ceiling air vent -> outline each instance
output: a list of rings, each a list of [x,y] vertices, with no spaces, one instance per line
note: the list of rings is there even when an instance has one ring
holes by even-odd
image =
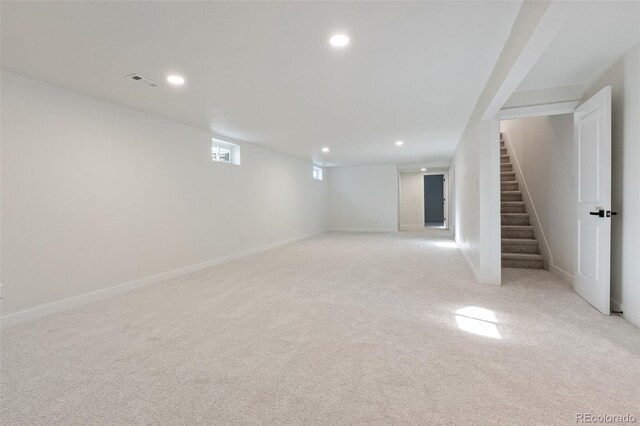
[[[137,82],[142,83],[150,87],[154,88],[161,87],[160,83],[159,83],[148,78],[142,76],[136,73],[131,74],[125,76],[125,77]]]

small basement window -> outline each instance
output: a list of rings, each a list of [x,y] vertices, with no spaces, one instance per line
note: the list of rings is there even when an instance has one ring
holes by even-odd
[[[240,165],[240,146],[232,143],[223,141],[216,139],[212,139],[212,160],[218,162],[228,163],[238,165]]]
[[[319,167],[314,166],[313,169],[313,179],[322,181],[323,179],[323,169]]]

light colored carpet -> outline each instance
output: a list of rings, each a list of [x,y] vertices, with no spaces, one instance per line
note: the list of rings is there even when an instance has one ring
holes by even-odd
[[[430,230],[412,233],[366,234],[331,233],[11,328],[2,332],[2,424],[190,424],[575,424],[576,412],[640,415],[640,330],[618,317],[604,317],[547,271],[505,269],[503,287],[478,286],[446,231]]]

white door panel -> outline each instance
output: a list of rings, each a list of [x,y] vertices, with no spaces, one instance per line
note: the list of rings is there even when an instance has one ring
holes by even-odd
[[[606,87],[576,109],[574,116],[574,128],[577,157],[577,237],[575,291],[604,314],[610,315],[610,290],[611,196],[611,87]]]
[[[580,221],[580,228],[579,237],[581,241],[579,242],[583,248],[580,253],[580,256],[578,268],[579,272],[586,277],[594,280],[598,280],[598,263],[593,261],[593,259],[597,259],[598,255],[599,237],[599,226],[592,224],[586,224]]]

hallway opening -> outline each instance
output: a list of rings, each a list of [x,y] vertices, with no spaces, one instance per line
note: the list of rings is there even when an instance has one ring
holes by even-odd
[[[411,169],[399,171],[399,229],[406,231],[416,231],[428,228],[450,229],[449,204],[449,172],[448,167],[437,167],[421,167],[417,170]]]
[[[444,175],[440,174],[436,174],[434,175],[425,175],[423,178],[424,202],[424,219],[425,227],[445,227],[445,218],[444,205],[445,201],[444,192],[444,184],[445,182]]]

